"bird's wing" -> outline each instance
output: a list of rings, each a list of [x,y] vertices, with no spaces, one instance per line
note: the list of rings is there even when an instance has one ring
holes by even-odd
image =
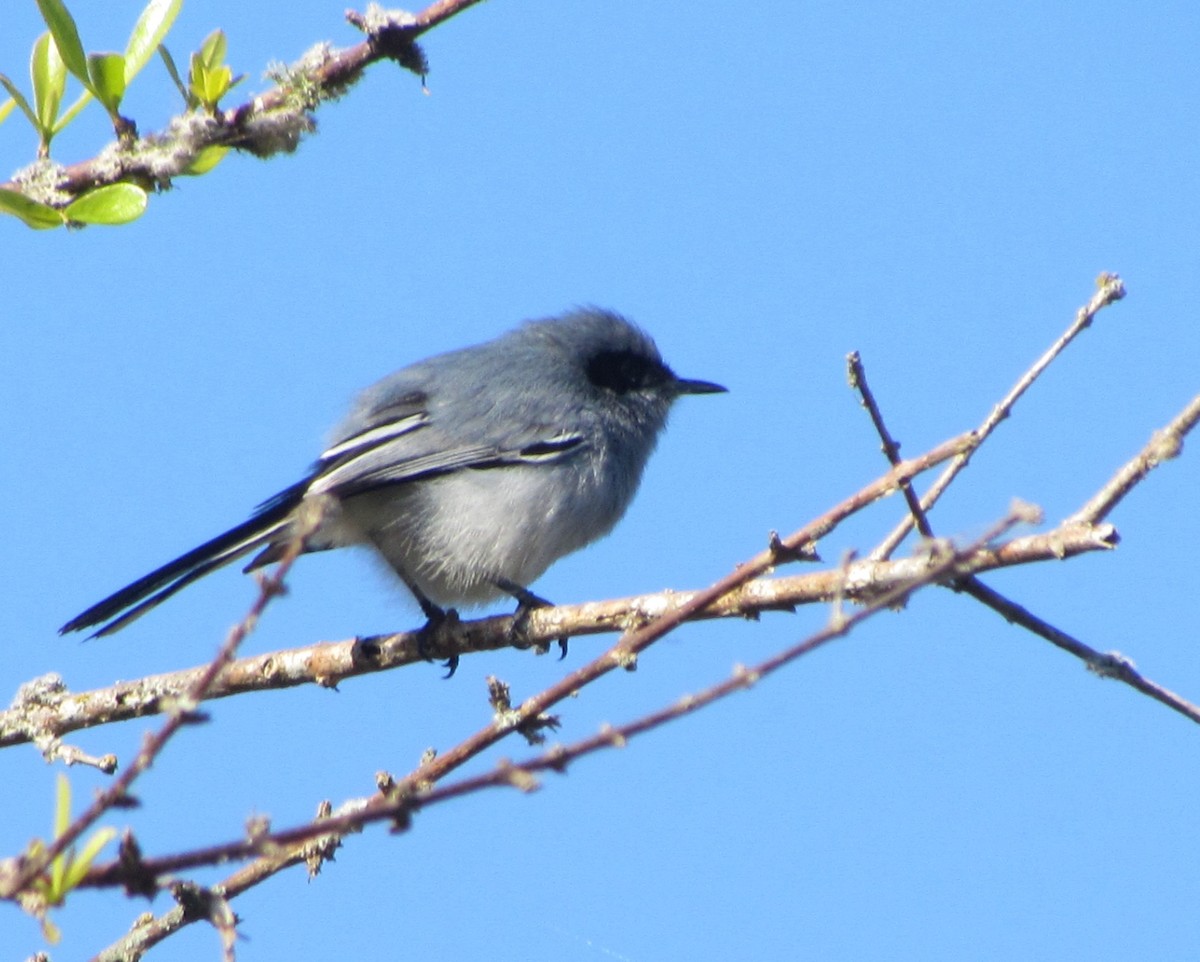
[[[465,469],[486,469],[518,464],[547,463],[567,456],[584,444],[585,436],[579,433],[549,430],[522,432],[522,436],[507,443],[463,443],[438,430],[426,418],[401,425],[367,427],[361,434],[341,440],[323,455],[308,489],[309,494],[331,493],[339,497],[348,497],[381,487],[399,484]]]
[[[436,389],[438,372],[426,361],[391,376],[360,396],[359,405],[335,435],[334,443],[322,454],[312,473],[308,493],[348,497],[379,488],[466,469],[484,469],[516,464],[554,461],[570,455],[587,440],[582,432],[565,432],[553,424],[554,411],[532,420],[526,415],[523,428],[512,429],[513,418],[493,417],[495,403],[481,382],[471,390],[460,390],[448,398]]]

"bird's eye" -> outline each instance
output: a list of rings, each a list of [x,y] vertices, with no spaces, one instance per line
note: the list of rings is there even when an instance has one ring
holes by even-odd
[[[587,379],[595,386],[621,394],[636,390],[660,386],[671,380],[672,376],[661,362],[631,351],[605,351],[594,355],[589,361],[587,367]]]

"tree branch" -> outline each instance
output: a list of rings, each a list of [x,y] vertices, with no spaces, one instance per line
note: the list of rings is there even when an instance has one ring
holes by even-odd
[[[1067,523],[1097,523],[1106,518],[1121,500],[1152,470],[1168,460],[1178,457],[1182,453],[1184,437],[1200,422],[1200,395],[1196,395],[1166,427],[1154,433],[1142,451],[1119,469],[1110,481],[1077,512],[1068,519]]]
[[[1097,279],[1097,290],[1088,303],[1078,310],[1074,321],[1040,358],[1021,376],[1008,393],[992,410],[977,430],[976,448],[985,441],[1010,414],[1016,403],[1044,371],[1080,333],[1089,327],[1099,311],[1124,297],[1126,293],[1123,281],[1117,274],[1102,273]],[[968,464],[975,448],[965,452],[953,461],[920,500],[922,511],[928,512],[939,499],[949,485]],[[872,557],[879,560],[889,557],[912,529],[915,524],[911,512],[872,553]]]
[[[1058,628],[981,582],[974,572],[964,572],[946,586],[969,595],[999,613],[1010,622],[1025,628],[1084,661],[1088,668],[1101,676],[1118,679],[1199,724],[1200,708],[1166,688],[1144,678],[1127,658],[1115,652],[1103,654]],[[1181,453],[1184,438],[1200,419],[1200,399],[1198,395],[1166,428],[1155,432],[1144,449],[1120,469],[1083,508],[1065,522],[1063,526],[1096,524],[1109,514],[1120,500],[1154,468]],[[900,447],[887,428],[878,404],[868,384],[860,356],[855,352],[848,357],[850,385],[857,391],[881,440],[882,451],[893,466],[899,459]],[[901,487],[910,511],[911,524],[926,538],[934,537],[924,506],[906,481]],[[1103,288],[1081,312],[1074,326],[1056,345],[1059,349],[1090,321],[1089,308],[1099,309]],[[1017,383],[1028,385],[1035,374],[1032,369]],[[1053,351],[1042,358],[1048,364]]]
[[[260,870],[274,871],[305,859],[304,852],[295,848],[318,839],[342,837],[377,821],[390,821],[403,829],[414,812],[432,805],[491,787],[514,786],[528,791],[537,786],[532,773],[550,768],[561,770],[571,761],[601,749],[612,747],[743,689],[834,640],[845,636],[864,619],[902,604],[920,588],[952,578],[973,566],[976,555],[989,553],[988,542],[1017,523],[1031,521],[1036,512],[1020,505],[974,544],[957,551],[945,545],[916,559],[916,572],[848,617],[836,606],[826,627],[753,667],[737,669],[732,677],[618,729],[608,728],[599,735],[553,749],[539,757],[517,765],[502,761],[495,772],[441,787],[432,787],[444,776],[478,753],[475,743],[494,740],[495,732],[510,733],[540,719],[546,697],[530,698],[517,708],[501,704],[494,723],[448,752],[426,762],[400,782],[384,779],[379,794],[345,803],[336,814],[320,814],[312,822],[277,832],[249,833],[249,837],[198,850],[152,859],[140,859],[132,870],[134,878],[155,877],[266,853]],[[81,885],[91,888],[129,884],[131,865],[119,859],[91,869]],[[583,674],[593,679],[612,669],[616,647],[570,677]],[[225,895],[239,875],[219,887]]]
[[[387,58],[422,75],[429,70],[416,39],[481,0],[439,0],[415,15],[382,10],[373,4],[366,14],[347,11],[347,20],[368,34],[366,41],[337,51],[325,44],[317,45],[280,77],[275,87],[235,107],[210,113],[195,110],[175,117],[160,132],[139,137],[130,131],[89,160],[63,167],[42,159],[0,186],[61,210],[80,195],[98,187],[127,182],[155,191],[169,188],[174,177],[186,175],[204,151],[213,147],[236,148],[262,157],[295,150],[302,136],[316,128],[311,114],[321,103],[342,96],[370,65]]]
[[[611,632],[653,622],[655,632],[693,618],[756,617],[762,613],[830,600],[838,590],[851,600],[867,600],[912,576],[912,561],[860,562],[850,566],[848,579],[841,569],[770,579],[760,577],[834,529],[838,523],[895,490],[901,482],[956,455],[973,442],[970,434],[953,438],[924,455],[901,464],[786,539],[774,539],[768,549],[739,566],[724,579],[705,591],[665,592],[606,601],[533,610],[522,616],[521,642],[541,648],[560,638]],[[514,646],[514,617],[498,616],[446,625],[431,638],[412,631],[302,646],[231,661],[204,689],[208,699],[309,684],[336,687],[342,680],[422,662],[432,656],[444,658]],[[0,714],[0,748],[33,741],[47,758],[63,757],[62,737],[74,731],[160,713],[190,690],[207,668],[198,667],[147,677],[81,693],[69,694],[58,675],[44,676],[22,686],[10,708]],[[1111,526],[1072,525],[1051,532],[1019,538],[977,557],[982,570],[1061,558],[1092,551],[1111,549],[1119,539]]]

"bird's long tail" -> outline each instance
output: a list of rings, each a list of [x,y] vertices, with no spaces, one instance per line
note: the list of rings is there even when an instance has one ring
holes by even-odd
[[[310,481],[305,480],[281,492],[259,506],[251,518],[151,572],[82,612],[59,629],[60,634],[82,630],[103,623],[89,638],[104,636],[116,632],[201,577],[253,551],[264,547],[279,539],[289,526],[289,517],[302,499]]]

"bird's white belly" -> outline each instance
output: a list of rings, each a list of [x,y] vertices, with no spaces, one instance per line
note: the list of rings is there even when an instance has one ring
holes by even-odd
[[[598,479],[589,472],[564,471],[555,479],[547,475],[560,472],[559,466],[536,466],[461,471],[348,499],[342,506],[344,519],[407,581],[440,607],[483,603],[505,594],[496,582],[507,581],[523,587],[530,585],[556,560],[607,533],[625,510],[627,496],[617,505],[599,495]]]

